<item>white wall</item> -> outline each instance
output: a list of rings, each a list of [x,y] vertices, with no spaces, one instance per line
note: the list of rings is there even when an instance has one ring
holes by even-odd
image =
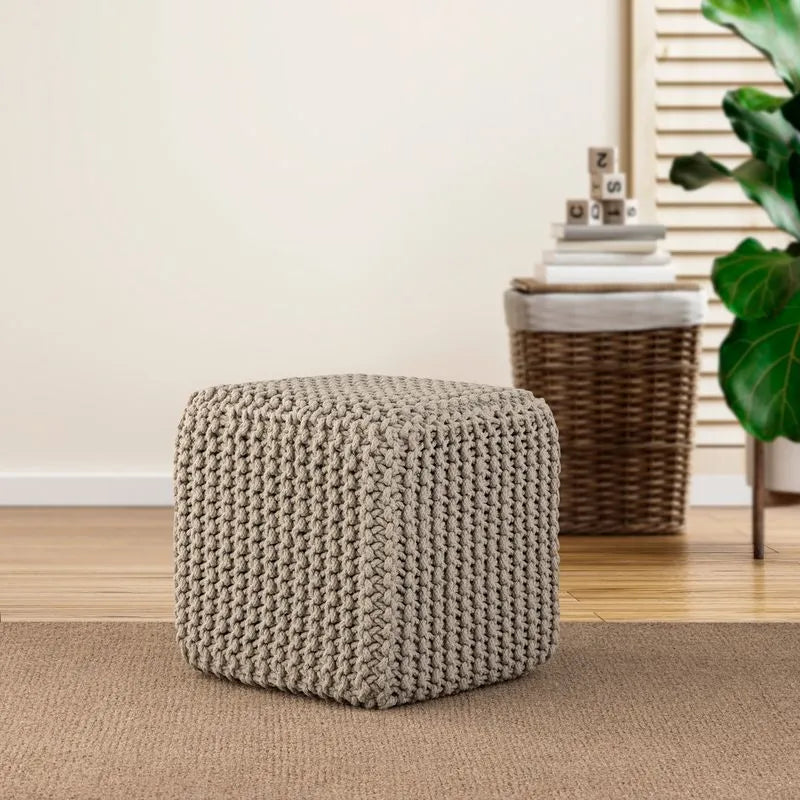
[[[620,140],[624,93],[622,0],[573,0],[557,4],[512,0],[406,0],[398,3],[332,0],[203,0],[3,0],[0,15],[0,473],[168,473],[177,417],[191,389],[213,383],[343,371],[413,374],[506,384],[510,379],[501,297],[510,276],[529,272],[567,195],[585,194],[585,147]]]

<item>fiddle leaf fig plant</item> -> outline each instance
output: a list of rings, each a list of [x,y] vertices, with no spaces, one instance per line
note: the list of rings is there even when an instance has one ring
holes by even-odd
[[[704,0],[702,10],[705,17],[711,21],[731,29],[741,37],[762,52],[772,63],[780,77],[793,93],[800,85],[800,40],[797,35],[800,18],[800,5],[794,0]]]
[[[775,225],[795,239],[785,250],[767,249],[751,237],[741,242],[734,251],[713,261],[712,282],[719,297],[736,318],[720,349],[719,380],[727,403],[749,434],[768,442],[779,436],[800,442],[800,0],[702,0],[702,12],[708,20],[729,28],[768,57],[790,94],[780,98],[749,86],[731,91],[724,96],[722,107],[737,137],[749,147],[753,157],[732,169],[702,153],[675,158],[670,173],[671,182],[693,191],[718,180],[734,180],[748,198],[761,206]]]

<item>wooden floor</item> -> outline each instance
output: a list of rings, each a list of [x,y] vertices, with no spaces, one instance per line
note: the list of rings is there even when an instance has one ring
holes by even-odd
[[[800,621],[800,507],[783,507],[767,510],[767,559],[758,563],[751,558],[748,509],[691,509],[687,535],[672,537],[562,537],[561,616],[567,620]],[[7,622],[26,620],[170,620],[172,603],[171,553],[171,509],[38,509],[0,508],[0,619]]]

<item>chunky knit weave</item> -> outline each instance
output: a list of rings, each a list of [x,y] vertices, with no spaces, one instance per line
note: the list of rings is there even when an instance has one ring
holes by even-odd
[[[221,677],[383,709],[516,677],[551,656],[557,640],[557,542],[558,456],[557,433],[549,407],[526,391],[412,378],[344,375],[215,387],[193,394],[180,424],[175,463],[176,634],[190,665]]]

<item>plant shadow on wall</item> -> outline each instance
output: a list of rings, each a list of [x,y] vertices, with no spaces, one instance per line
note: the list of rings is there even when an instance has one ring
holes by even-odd
[[[785,250],[767,249],[753,238],[744,239],[733,252],[714,260],[712,278],[715,291],[736,318],[720,349],[719,379],[726,401],[748,433],[767,442],[781,436],[800,442],[800,240],[800,150],[800,4],[795,0],[703,0],[702,11],[706,19],[730,29],[767,56],[792,96],[776,97],[755,88],[746,87],[727,92],[721,105],[736,135],[750,148],[753,157],[732,170],[703,153],[675,158],[670,175],[671,181],[691,191],[721,179],[734,179],[750,199],[762,206],[774,224],[796,239]]]

